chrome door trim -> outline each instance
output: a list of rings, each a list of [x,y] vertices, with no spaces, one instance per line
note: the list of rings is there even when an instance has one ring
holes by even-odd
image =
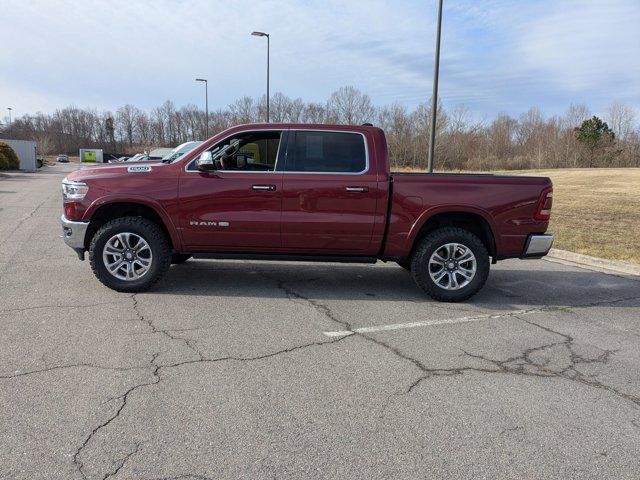
[[[218,143],[222,142],[227,139],[240,134],[254,132],[266,132],[281,131],[281,137],[284,132],[315,132],[344,133],[357,134],[363,137],[365,152],[365,169],[359,172],[317,172],[295,171],[278,171],[277,168],[280,157],[280,151],[282,144],[282,137],[279,143],[274,170],[268,171],[252,171],[230,170],[213,170],[207,173],[213,173],[217,172],[221,173],[244,174],[254,174],[258,173],[269,174],[279,173],[280,174],[321,175],[362,175],[369,172],[370,164],[369,152],[366,135],[362,132],[350,130],[334,130],[312,129],[298,128],[300,127],[280,130],[274,129],[251,129],[244,131],[234,133],[222,139]],[[204,173],[196,169],[194,170],[186,168],[197,159],[194,159],[185,165],[184,169],[185,173]]]

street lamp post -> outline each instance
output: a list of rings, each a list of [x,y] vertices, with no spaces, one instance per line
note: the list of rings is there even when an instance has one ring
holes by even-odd
[[[266,90],[267,88],[266,97],[266,120],[269,124],[269,67],[270,59],[269,61],[270,53],[270,38],[269,34],[263,32],[255,31],[250,35],[261,37],[267,37],[267,81]]]
[[[11,130],[12,119],[11,115],[12,109],[11,107],[8,107],[9,115],[9,133]]]
[[[207,79],[198,78],[194,79],[198,82],[204,82],[205,86],[205,106],[206,112],[205,123],[206,129],[205,136],[205,140],[209,137],[208,110],[208,83]]]
[[[439,0],[437,30],[435,52],[434,75],[431,111],[430,140],[428,156],[428,172],[432,174],[433,168],[435,141],[436,123],[437,103],[439,68],[440,46],[441,34],[442,12],[443,0]]]

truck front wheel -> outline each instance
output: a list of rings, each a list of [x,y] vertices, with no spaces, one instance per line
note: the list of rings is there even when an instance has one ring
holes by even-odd
[[[121,292],[138,292],[146,290],[156,283],[166,272],[169,268],[171,263],[171,250],[165,234],[156,224],[142,217],[121,217],[108,222],[99,229],[92,238],[89,250],[89,255],[91,267],[97,278],[108,287]]]
[[[411,270],[414,280],[419,287],[435,300],[450,302],[457,302],[465,300],[477,293],[484,285],[487,279],[489,271],[489,256],[485,245],[477,236],[465,229],[454,227],[446,227],[431,232],[420,242],[411,259]]]

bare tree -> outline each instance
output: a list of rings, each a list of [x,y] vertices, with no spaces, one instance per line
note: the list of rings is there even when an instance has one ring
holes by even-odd
[[[572,129],[580,125],[584,121],[588,119],[592,116],[590,109],[586,105],[580,104],[572,104],[568,108],[565,113],[564,117],[564,123],[563,128]]]
[[[328,105],[329,116],[339,123],[351,125],[358,125],[367,122],[373,121],[376,113],[369,96],[361,92],[353,86],[346,86],[339,89],[331,94]]]
[[[243,124],[244,123],[251,123],[255,121],[258,115],[258,108],[256,102],[252,97],[245,96],[237,100],[232,104],[229,107],[230,112],[235,123]]]
[[[305,107],[303,113],[303,120],[305,123],[320,124],[325,123],[328,117],[326,107],[321,104],[317,103],[308,103]]]
[[[284,122],[288,120],[290,116],[291,102],[290,98],[279,92],[277,92],[271,97],[270,102],[270,120],[277,123]]]
[[[631,108],[619,102],[613,102],[608,108],[605,118],[608,124],[613,131],[617,139],[625,141],[634,130],[635,118],[635,111]]]
[[[116,121],[119,127],[123,132],[129,146],[133,146],[134,136],[134,131],[136,124],[136,119],[138,118],[140,111],[137,107],[129,104],[119,108],[116,112]]]
[[[436,139],[436,169],[459,170],[604,166],[640,166],[640,134],[635,110],[616,101],[609,107],[606,118],[615,135],[590,150],[577,140],[574,129],[593,116],[586,105],[570,105],[563,115],[546,118],[536,106],[517,116],[502,114],[487,122],[474,122],[468,108],[459,105],[448,112],[438,104]],[[265,121],[266,97],[253,98],[246,96],[235,101],[229,107],[211,111],[209,117],[209,132],[206,131],[205,112],[194,105],[186,105],[178,109],[170,100],[147,113],[132,105],[121,106],[115,113],[71,106],[57,110],[51,114],[38,113],[14,118],[10,134],[15,139],[36,139],[41,153],[75,153],[82,147],[99,147],[113,153],[119,152],[136,153],[160,146],[172,147],[187,140],[203,139],[237,124]],[[410,109],[398,103],[375,108],[367,95],[352,87],[343,87],[334,92],[326,103],[306,102],[299,98],[294,100],[279,92],[271,98],[271,119],[280,122],[360,124],[366,122],[376,123],[386,130],[389,154],[393,167],[425,168],[429,137],[430,105],[425,103]],[[0,135],[7,135],[7,124],[1,124]]]

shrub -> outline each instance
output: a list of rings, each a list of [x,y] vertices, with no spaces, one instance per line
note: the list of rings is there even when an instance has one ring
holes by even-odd
[[[0,142],[0,164],[0,169],[7,170],[19,169],[19,159],[14,151],[9,145],[4,142]],[[3,157],[4,161],[1,160]]]
[[[8,170],[9,168],[9,163],[4,154],[0,150],[0,170]]]

